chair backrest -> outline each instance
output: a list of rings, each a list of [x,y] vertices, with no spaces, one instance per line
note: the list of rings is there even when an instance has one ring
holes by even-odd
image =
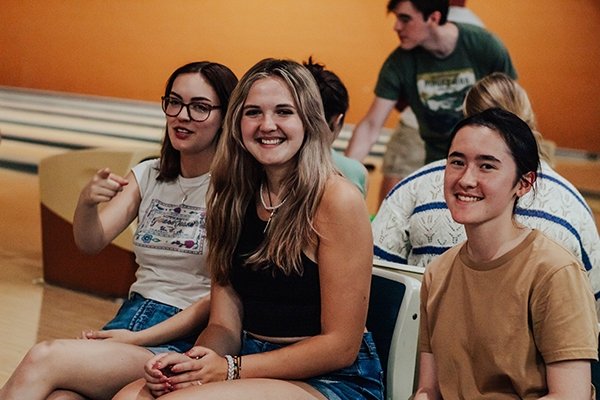
[[[421,284],[419,280],[396,271],[374,266],[371,285],[370,300],[367,319],[367,329],[372,333],[384,371],[384,381],[386,389],[386,399],[401,400],[406,400],[413,394],[417,353],[417,347],[419,324],[419,310],[420,300],[419,295]]]
[[[415,278],[421,282],[425,271],[425,267],[398,263],[374,258],[373,262],[373,266],[398,271],[403,274]]]

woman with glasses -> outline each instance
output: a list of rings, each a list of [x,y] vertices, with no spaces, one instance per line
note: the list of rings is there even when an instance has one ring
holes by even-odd
[[[206,265],[205,197],[210,178],[210,167],[215,153],[230,95],[238,80],[232,71],[223,65],[210,62],[194,62],[178,68],[167,81],[162,107],[166,115],[166,128],[159,159],[145,161],[136,166],[124,177],[114,174],[107,168],[98,171],[81,193],[74,217],[74,237],[79,248],[86,253],[95,254],[107,245],[137,217],[138,225],[133,241],[138,269],[129,295],[115,317],[100,331],[82,332],[83,340],[58,340],[39,343],[31,349],[0,392],[0,399],[58,399],[109,398],[124,385],[143,376],[143,366],[154,354],[166,351],[186,351],[191,348],[199,332],[207,324],[210,299],[210,274]]]

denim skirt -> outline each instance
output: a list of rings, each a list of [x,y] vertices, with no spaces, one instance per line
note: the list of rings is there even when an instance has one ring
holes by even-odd
[[[132,331],[139,331],[155,325],[167,319],[181,311],[179,308],[146,298],[134,292],[130,296],[122,305],[114,318],[105,325],[101,330],[120,329],[126,329]],[[155,354],[166,352],[178,352],[183,353],[190,349],[195,342],[197,335],[192,335],[189,337],[176,340],[163,344],[157,347],[145,347]]]
[[[357,358],[352,365],[326,374],[303,380],[316,389],[330,400],[354,400],[359,399],[380,400],[384,399],[383,373],[379,358],[370,332],[364,334]],[[277,344],[259,340],[244,332],[241,355],[248,355],[275,350],[284,347],[284,344]]]

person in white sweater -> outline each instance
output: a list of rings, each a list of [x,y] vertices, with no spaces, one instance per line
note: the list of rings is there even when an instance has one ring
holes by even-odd
[[[426,165],[400,182],[386,197],[372,223],[375,256],[384,260],[421,266],[425,266],[436,257],[455,245],[464,241],[466,237],[463,226],[453,221],[443,196],[443,178],[446,160],[440,160]],[[540,133],[536,132],[539,147],[541,151],[541,164],[535,190],[520,199],[515,212],[515,219],[524,225],[541,231],[561,244],[578,258],[588,274],[596,300],[596,307],[600,310],[598,299],[600,295],[600,240],[592,211],[579,191],[569,182],[552,169],[548,161],[550,157],[539,144],[542,139]],[[527,94],[517,82],[502,73],[495,73],[479,81],[466,95],[464,111],[467,116],[492,107],[501,107],[518,115],[535,131],[535,118]]]

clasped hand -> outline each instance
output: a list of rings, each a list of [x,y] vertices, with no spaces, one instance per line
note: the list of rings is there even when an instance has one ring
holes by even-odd
[[[227,380],[227,360],[208,348],[196,346],[185,353],[177,353],[175,352],[158,354],[145,364],[145,378],[147,387],[156,398],[172,391],[211,382]]]

